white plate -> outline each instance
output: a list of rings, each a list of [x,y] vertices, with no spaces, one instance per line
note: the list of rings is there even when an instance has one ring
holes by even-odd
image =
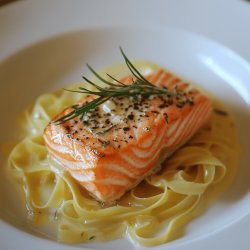
[[[5,119],[1,123],[1,130],[0,139],[1,143],[15,138],[16,124],[16,116],[40,94],[71,82],[80,81],[82,73],[87,74],[85,64],[88,62],[96,68],[100,68],[112,63],[121,62],[121,56],[118,48],[120,44],[131,59],[147,59],[166,67],[189,80],[202,85],[206,89],[213,93],[229,106],[235,117],[238,130],[243,149],[239,171],[232,187],[201,216],[188,225],[185,236],[166,245],[153,248],[158,249],[216,249],[219,243],[222,249],[234,249],[240,244],[240,249],[248,249],[248,238],[250,222],[250,200],[249,185],[250,170],[249,166],[250,158],[249,152],[250,146],[249,134],[250,116],[250,68],[249,64],[229,49],[208,39],[189,32],[168,27],[126,27],[116,27],[107,23],[98,28],[83,15],[78,21],[87,22],[81,25],[77,22],[72,24],[55,22],[46,28],[47,22],[27,13],[29,19],[24,17],[16,27],[10,22],[8,31],[6,27],[1,31],[0,36],[4,34],[2,46],[4,50],[0,55],[0,114]],[[78,248],[85,249],[89,248],[98,249],[133,249],[132,245],[124,239],[101,244],[62,245],[47,239],[28,228],[22,213],[23,205],[19,202],[17,194],[13,194],[9,184],[4,178],[2,166],[0,176],[0,214],[2,218],[0,225],[0,231],[1,249],[73,249]],[[0,23],[20,11],[27,11],[25,4],[18,4],[0,12]],[[31,26],[33,30],[40,27],[42,32],[35,34],[27,31]],[[45,14],[49,12],[49,5],[38,9]],[[12,35],[22,28],[23,33]],[[4,160],[1,156],[1,166],[5,165]]]

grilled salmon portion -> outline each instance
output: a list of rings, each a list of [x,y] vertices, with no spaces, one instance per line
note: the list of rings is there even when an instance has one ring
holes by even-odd
[[[51,157],[63,167],[78,182],[96,199],[103,202],[111,202],[118,199],[128,190],[134,187],[147,176],[160,169],[161,163],[169,156],[192,137],[209,119],[212,109],[212,103],[210,99],[171,73],[160,69],[144,77],[153,84],[170,90],[172,94],[154,95],[147,97],[139,96],[135,98],[125,97],[114,97],[99,106],[93,111],[88,113],[81,119],[77,117],[60,124],[54,122],[72,111],[73,107],[68,107],[55,117],[47,126],[44,131],[44,139]],[[78,102],[79,106],[88,103],[96,97],[88,96]],[[130,84],[133,79],[132,75],[120,80],[126,84]]]

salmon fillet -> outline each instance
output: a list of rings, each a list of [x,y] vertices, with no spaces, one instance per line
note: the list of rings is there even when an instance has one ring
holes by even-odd
[[[47,126],[44,131],[44,139],[51,157],[63,167],[78,182],[96,199],[102,202],[111,202],[117,200],[128,190],[134,187],[147,176],[160,169],[161,163],[169,156],[192,137],[209,119],[212,109],[211,100],[171,73],[160,69],[144,77],[152,83],[170,90],[176,94],[174,96],[160,95],[154,95],[146,98],[139,96],[135,99],[127,97],[116,97],[99,106],[96,110],[84,116],[82,121],[78,116],[61,124],[55,123],[59,118],[71,112],[74,108],[68,107],[55,117]],[[83,105],[93,100],[95,96],[89,96],[79,101],[78,105]],[[132,81],[132,75],[120,81],[129,85]]]

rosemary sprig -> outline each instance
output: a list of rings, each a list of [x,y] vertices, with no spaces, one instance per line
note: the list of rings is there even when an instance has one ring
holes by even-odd
[[[173,95],[173,92],[165,88],[160,87],[156,86],[150,82],[138,71],[125,54],[120,46],[120,50],[123,57],[128,68],[134,77],[132,84],[128,85],[124,84],[112,76],[107,74],[114,82],[108,81],[101,76],[88,64],[87,65],[88,69],[92,72],[94,76],[106,85],[105,87],[102,87],[90,80],[84,76],[83,77],[87,84],[94,86],[96,90],[90,90],[84,87],[79,87],[78,90],[66,90],[72,92],[94,95],[98,96],[97,98],[86,104],[82,105],[76,105],[72,106],[73,111],[55,121],[57,124],[61,124],[76,117],[80,117],[81,120],[84,120],[84,116],[88,113],[94,111],[97,107],[111,98],[116,97],[135,97],[139,96],[148,97],[152,95],[156,95],[163,94]]]

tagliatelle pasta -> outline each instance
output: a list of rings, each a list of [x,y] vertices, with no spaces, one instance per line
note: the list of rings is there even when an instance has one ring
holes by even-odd
[[[194,217],[198,215],[204,209],[204,205],[210,202],[228,187],[234,176],[238,166],[239,144],[233,121],[230,115],[220,103],[214,101],[214,112],[209,123],[194,136],[191,140],[164,163],[160,172],[149,177],[135,188],[128,192],[113,205],[108,207],[93,199],[74,179],[49,157],[42,136],[44,128],[49,121],[59,112],[66,107],[75,103],[83,96],[78,93],[70,93],[62,90],[40,96],[32,107],[25,111],[23,122],[25,133],[24,139],[14,147],[9,156],[9,173],[24,188],[26,203],[33,223],[52,221],[56,224],[58,241],[72,243],[111,240],[127,235],[136,245],[151,246],[162,244],[180,237],[183,232],[182,228]],[[157,67],[145,62],[137,65],[142,71]],[[116,72],[119,67],[115,66],[110,69]]]

